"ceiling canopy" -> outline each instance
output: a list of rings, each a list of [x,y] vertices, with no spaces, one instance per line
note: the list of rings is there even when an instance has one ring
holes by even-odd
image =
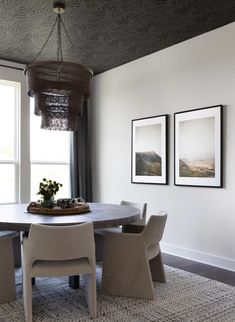
[[[138,0],[66,0],[66,11],[63,16],[69,35],[75,47],[74,49],[66,38],[62,38],[64,60],[89,66],[97,74],[183,41],[235,21],[235,0],[227,0]],[[52,9],[53,1],[37,0],[2,0],[0,10],[0,24],[1,36],[0,59],[23,63],[28,63],[32,62],[50,31],[55,17]],[[56,38],[51,38],[39,59],[44,60],[55,60],[56,46]]]

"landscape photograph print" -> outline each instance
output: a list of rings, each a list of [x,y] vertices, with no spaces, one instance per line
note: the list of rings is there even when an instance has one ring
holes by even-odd
[[[215,117],[209,117],[207,118],[202,118],[193,120],[183,121],[179,123],[179,177],[215,177],[215,125]]]
[[[136,150],[135,154],[136,162],[136,175],[155,176],[161,176],[162,172],[161,142],[160,138],[161,136],[161,124],[157,124],[153,125],[140,126],[136,127]]]
[[[166,184],[166,121],[167,115],[159,116],[133,120],[132,123],[132,182],[137,183],[153,183]]]
[[[221,169],[222,165],[221,154],[222,116],[222,106],[214,106],[212,107],[204,108],[185,112],[175,113],[175,184],[203,186],[221,186]]]

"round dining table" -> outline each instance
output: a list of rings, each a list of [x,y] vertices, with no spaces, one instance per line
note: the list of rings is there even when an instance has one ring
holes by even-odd
[[[51,225],[64,225],[77,224],[87,222],[93,222],[95,229],[111,227],[115,227],[131,223],[137,221],[140,217],[140,210],[132,207],[121,205],[98,203],[88,203],[90,210],[89,212],[81,214],[59,215],[48,215],[36,214],[27,212],[27,208],[28,204],[16,204],[0,205],[0,230],[29,231],[31,224],[35,223]]]
[[[113,227],[123,225],[137,221],[140,217],[140,210],[132,207],[121,205],[98,203],[88,203],[90,211],[82,214],[58,215],[48,215],[36,214],[27,212],[28,204],[16,204],[0,205],[0,230],[11,230],[21,232],[28,232],[30,228],[30,225],[34,223],[50,225],[70,225],[88,222],[93,222],[94,229]],[[69,276],[69,283],[70,287],[75,288],[79,287],[79,276]],[[3,291],[2,296],[3,303],[10,299],[5,299],[6,294]],[[11,295],[12,299],[10,300],[15,300],[15,288],[14,288]],[[3,288],[1,284],[1,278],[0,281],[0,296]],[[4,261],[2,261],[3,266],[2,271],[6,270],[6,266],[4,269]]]

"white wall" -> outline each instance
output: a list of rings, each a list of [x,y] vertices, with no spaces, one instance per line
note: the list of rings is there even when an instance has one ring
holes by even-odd
[[[233,23],[127,64],[96,76],[93,83],[92,106],[93,120],[93,168],[94,200],[109,203],[119,203],[121,199],[133,201],[143,201],[148,203],[148,214],[156,214],[161,209],[165,209],[168,213],[168,219],[162,245],[162,249],[167,252],[225,268],[235,270],[235,139],[235,23]],[[173,124],[174,112],[215,105],[222,103],[225,107],[224,174],[224,189],[174,186]],[[169,185],[163,186],[159,185],[131,184],[131,119],[151,116],[170,113],[170,126]]]

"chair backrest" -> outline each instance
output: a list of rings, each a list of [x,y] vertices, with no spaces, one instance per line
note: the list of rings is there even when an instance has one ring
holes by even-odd
[[[150,217],[142,233],[142,235],[144,239],[146,245],[149,246],[156,244],[158,244],[162,238],[166,222],[167,217],[167,213],[164,211],[162,211],[158,214],[160,215],[155,215]]]
[[[140,220],[138,220],[138,222],[142,222],[140,223],[145,224],[146,222],[146,215],[147,207],[147,203],[140,203],[125,201],[121,201],[121,203],[119,204],[132,207],[136,208],[140,210]]]
[[[93,260],[95,257],[95,248],[94,237],[93,222],[81,224],[66,226],[52,226],[36,224],[32,224],[30,228],[27,244],[27,255],[31,260],[32,262],[36,260],[66,260],[82,258],[87,258]]]

